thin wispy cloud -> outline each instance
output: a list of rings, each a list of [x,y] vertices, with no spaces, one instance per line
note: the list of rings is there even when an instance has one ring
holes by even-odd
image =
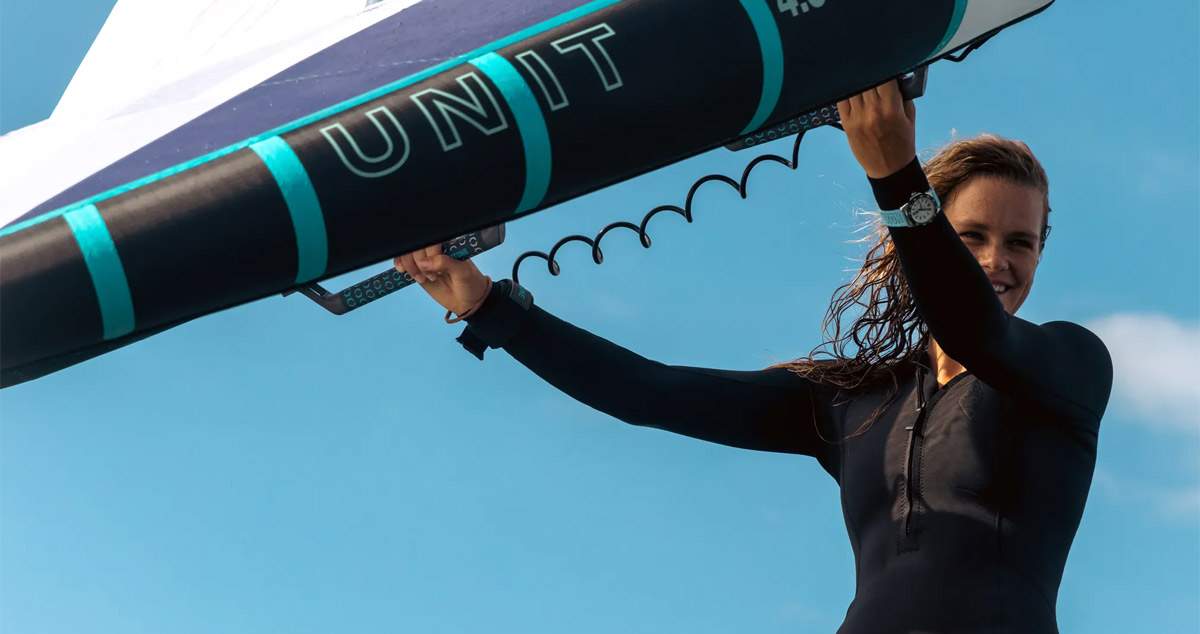
[[[1195,153],[1179,151],[1170,152],[1159,149],[1142,151],[1139,163],[1141,168],[1136,180],[1139,192],[1146,196],[1162,197],[1167,196],[1181,186],[1186,187],[1190,181],[1194,193],[1197,170]]]
[[[1094,484],[1107,495],[1120,503],[1150,509],[1165,519],[1194,522],[1200,514],[1200,487],[1171,487],[1119,477],[1104,468],[1097,468],[1094,475]]]
[[[1184,322],[1162,314],[1142,313],[1118,313],[1089,323],[1088,327],[1102,339],[1110,351],[1114,365],[1113,403],[1138,421],[1168,429],[1200,433],[1200,324]]]
[[[624,320],[634,320],[640,316],[640,312],[635,304],[625,299],[619,295],[602,290],[597,290],[587,295],[587,303],[592,311],[606,318]]]
[[[826,610],[815,607],[808,602],[797,599],[786,603],[779,607],[778,615],[785,621],[794,624],[812,624],[830,621],[836,622],[836,615],[830,613]]]

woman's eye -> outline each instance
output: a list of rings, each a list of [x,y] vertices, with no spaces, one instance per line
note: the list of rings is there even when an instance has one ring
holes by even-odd
[[[970,239],[980,239],[981,237],[978,232],[964,232],[960,233],[960,237]]]
[[[1022,248],[1026,248],[1027,249],[1032,248],[1032,243],[1027,240],[1020,239],[1022,240],[1014,240],[1013,243]]]

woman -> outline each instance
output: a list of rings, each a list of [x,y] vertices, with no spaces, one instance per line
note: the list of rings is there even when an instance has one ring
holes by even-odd
[[[437,247],[398,257],[396,267],[419,276],[425,291],[450,311],[469,316],[464,345],[500,347],[562,391],[621,420],[742,448],[813,455],[838,483],[857,570],[856,594],[840,632],[1057,633],[1055,605],[1065,561],[1083,511],[1095,463],[1098,427],[1112,386],[1111,359],[1098,337],[1068,321],[1036,325],[1014,316],[1030,291],[1049,229],[1048,185],[1041,167],[1025,145],[989,136],[953,143],[922,167],[915,157],[914,107],[891,82],[838,103],[851,149],[866,173],[887,224],[855,280],[839,290],[825,323],[834,328],[826,360],[805,359],[755,372],[669,366],[650,361],[568,324],[533,306],[527,292],[506,280],[493,286],[473,265],[440,255]],[[857,305],[867,309],[843,335],[842,313]]]

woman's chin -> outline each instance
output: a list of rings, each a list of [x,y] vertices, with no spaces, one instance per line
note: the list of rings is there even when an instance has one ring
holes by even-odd
[[[1020,301],[1016,298],[1013,290],[1009,290],[998,294],[998,298],[1007,313],[1011,314],[1015,314],[1020,306]]]

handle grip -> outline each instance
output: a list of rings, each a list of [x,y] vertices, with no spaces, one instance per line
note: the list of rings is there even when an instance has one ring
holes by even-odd
[[[392,268],[332,294],[315,281],[283,292],[284,296],[297,292],[309,298],[333,314],[342,315],[415,283],[410,274],[399,272]],[[501,224],[459,236],[441,244],[442,253],[459,260],[465,260],[501,244],[505,236],[505,225]]]
[[[725,145],[728,150],[739,151],[789,136],[802,133],[825,125],[829,125],[840,128],[840,116],[836,104],[831,104],[783,121],[777,124],[756,131],[746,136],[738,138]],[[905,100],[913,100],[924,95],[927,83],[927,66],[922,66],[911,73],[900,78],[900,93]]]

